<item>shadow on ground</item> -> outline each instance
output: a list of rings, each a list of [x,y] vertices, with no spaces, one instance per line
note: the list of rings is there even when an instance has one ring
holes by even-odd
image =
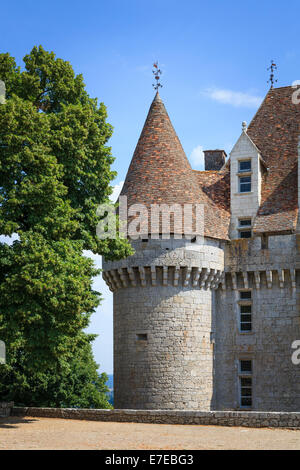
[[[18,425],[21,424],[28,424],[36,421],[36,419],[34,418],[19,417],[15,417],[11,416],[11,417],[0,418],[0,429],[18,428]]]

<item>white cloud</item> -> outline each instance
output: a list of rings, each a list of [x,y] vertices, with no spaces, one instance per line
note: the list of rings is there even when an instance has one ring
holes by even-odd
[[[110,199],[113,203],[116,202],[122,189],[124,182],[125,181],[122,181],[120,182],[114,186],[113,187],[113,192],[110,197]]]
[[[247,93],[229,90],[223,89],[213,88],[209,88],[201,93],[213,100],[224,104],[228,104],[237,107],[242,107],[255,108],[259,107],[263,99],[262,97],[254,95]]]
[[[203,147],[199,145],[192,150],[190,158],[191,163],[199,169],[202,170],[204,170],[204,156]]]

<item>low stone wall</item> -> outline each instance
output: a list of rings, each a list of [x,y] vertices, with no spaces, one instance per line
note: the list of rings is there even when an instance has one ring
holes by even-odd
[[[12,408],[13,408],[14,404],[13,402],[0,402],[0,417],[6,417],[10,416]]]
[[[257,412],[235,411],[215,411],[203,412],[199,411],[153,410],[116,410],[94,409],[78,409],[56,408],[14,407],[11,415],[21,416],[56,418],[90,420],[124,422],[154,423],[159,424],[209,425],[233,426],[256,427],[268,427],[300,429],[300,412]]]

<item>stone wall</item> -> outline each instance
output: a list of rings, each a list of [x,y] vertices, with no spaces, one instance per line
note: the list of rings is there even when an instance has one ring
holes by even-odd
[[[119,408],[155,409],[159,408],[170,409],[210,409],[213,392],[212,374],[213,368],[213,346],[211,342],[211,290],[202,291],[198,288],[181,287],[168,286],[140,288],[121,289],[114,293],[114,397],[115,405]],[[143,335],[147,335],[147,339],[138,339]]]
[[[114,410],[92,409],[73,409],[51,408],[26,408],[14,407],[12,414],[16,416],[40,417],[55,418],[74,419],[121,422],[135,422],[146,423],[169,424],[198,425],[242,426],[245,427],[276,427],[300,429],[300,413],[293,413],[226,411],[210,411],[206,412],[200,411],[167,410]]]
[[[220,281],[224,266],[224,253],[218,243],[211,240],[192,243],[185,240],[151,240],[147,242],[137,242],[134,246],[136,251],[134,255],[118,262],[105,262],[103,275],[114,292],[114,400],[116,408],[153,409],[194,409],[211,410],[213,405],[213,345],[211,333],[212,329],[212,296]]]
[[[2,417],[6,417],[10,416],[12,408],[13,408],[14,404],[13,402],[0,402],[0,418]]]
[[[214,384],[216,409],[220,410],[239,409],[239,360],[252,360],[253,410],[274,411],[300,411],[300,365],[292,364],[292,355],[294,351],[291,346],[295,340],[300,340],[300,311],[299,307],[300,278],[299,265],[295,235],[269,237],[269,250],[261,250],[258,241],[254,239],[233,242],[226,252],[225,258],[226,274],[224,289],[219,289],[216,295],[215,317],[216,329],[214,364]],[[243,332],[239,331],[239,293],[244,290],[251,290],[252,298],[252,332]]]
[[[223,249],[218,242],[206,239],[204,245],[188,243],[182,240],[152,240],[148,242],[138,242],[135,255],[126,260],[105,264],[105,274],[114,293],[115,395],[115,405],[119,408],[151,409],[240,410],[240,360],[252,360],[252,410],[297,412],[300,408],[300,366],[292,363],[292,343],[300,338],[300,265],[299,242],[296,235],[269,236],[268,249],[262,249],[259,239],[234,240]],[[252,332],[241,332],[239,328],[239,311],[240,291],[250,290],[252,298]],[[225,250],[225,264],[223,258]]]

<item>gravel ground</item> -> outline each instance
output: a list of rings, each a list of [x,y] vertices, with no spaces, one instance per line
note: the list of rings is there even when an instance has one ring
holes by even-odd
[[[124,449],[137,450],[141,449],[154,450],[228,449],[289,449],[300,450],[300,430],[269,429],[265,428],[257,429],[232,427],[150,424],[105,422],[47,418],[25,418],[11,417],[9,418],[0,418],[0,450],[17,449],[80,449],[111,450]]]

